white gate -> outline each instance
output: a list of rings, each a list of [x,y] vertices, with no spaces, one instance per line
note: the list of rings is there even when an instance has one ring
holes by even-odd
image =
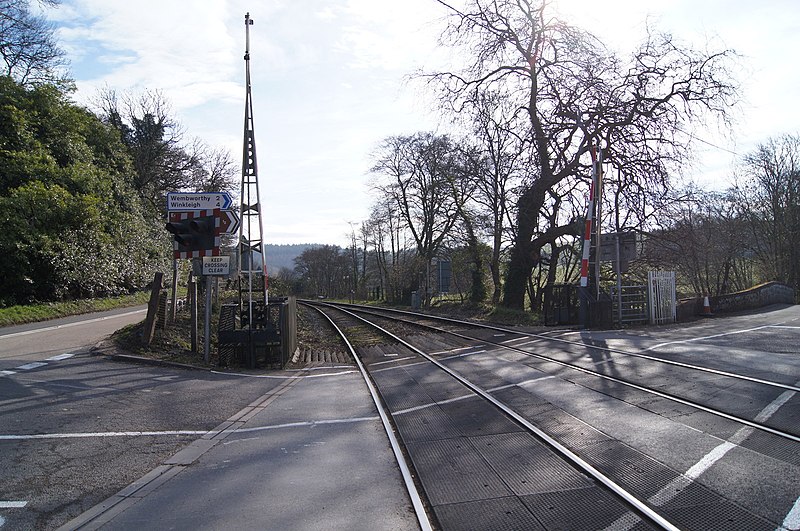
[[[676,302],[675,271],[650,271],[648,274],[648,283],[650,315],[650,324],[664,324],[676,322]]]

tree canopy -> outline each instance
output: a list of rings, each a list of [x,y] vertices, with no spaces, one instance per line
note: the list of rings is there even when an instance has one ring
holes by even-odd
[[[73,104],[53,85],[40,85],[29,89],[5,76],[0,81],[0,212],[4,227],[0,237],[0,266],[6,272],[0,280],[3,304],[116,294],[143,287],[151,278],[154,271],[163,267],[168,243],[163,230],[158,230],[151,213],[144,209],[128,179],[132,171],[131,159],[117,132],[88,111]]]

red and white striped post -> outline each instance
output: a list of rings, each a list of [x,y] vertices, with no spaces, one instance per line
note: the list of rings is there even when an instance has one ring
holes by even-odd
[[[594,208],[598,174],[597,167],[597,154],[594,144],[590,149],[592,161],[592,181],[590,186],[585,223],[585,227],[582,253],[580,286],[583,288],[588,287],[589,265],[589,260],[591,244],[592,229],[595,207]]]

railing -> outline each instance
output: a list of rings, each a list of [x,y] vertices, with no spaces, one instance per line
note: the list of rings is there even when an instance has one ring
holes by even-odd
[[[648,293],[647,286],[643,285],[629,285],[625,286],[621,286],[618,292],[616,285],[610,288],[611,297],[613,304],[613,313],[615,324],[628,324],[643,323],[647,322],[649,317],[648,310]]]

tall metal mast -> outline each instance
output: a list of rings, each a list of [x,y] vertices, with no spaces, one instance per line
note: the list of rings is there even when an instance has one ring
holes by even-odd
[[[239,236],[239,266],[240,298],[246,281],[248,298],[247,317],[250,329],[254,328],[254,304],[265,309],[268,302],[268,282],[263,243],[263,227],[259,194],[256,152],[252,106],[251,83],[250,77],[249,28],[253,21],[247,12],[245,16],[246,42],[245,56],[246,92],[242,172],[241,205]],[[258,299],[254,300],[254,290],[258,292]],[[259,275],[264,282],[257,283]],[[244,318],[245,309],[242,308]]]

